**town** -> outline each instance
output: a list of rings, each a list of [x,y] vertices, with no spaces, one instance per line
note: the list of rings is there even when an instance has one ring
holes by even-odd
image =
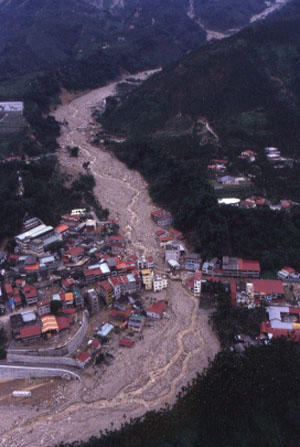
[[[182,233],[172,228],[172,215],[163,209],[153,211],[150,216],[158,228],[153,236],[160,254],[158,258],[137,255],[119,232],[118,222],[113,219],[99,222],[94,212],[83,209],[75,209],[61,217],[60,224],[54,228],[46,225],[37,217],[27,217],[23,223],[23,232],[14,237],[14,250],[9,253],[1,252],[0,256],[2,281],[0,295],[0,321],[9,341],[7,352],[7,366],[12,364],[39,365],[44,376],[43,364],[58,367],[48,375],[60,375],[59,366],[70,367],[68,378],[74,377],[72,371],[103,363],[114,358],[117,349],[131,348],[147,334],[147,328],[155,328],[157,324],[162,324],[168,313],[168,302],[162,293],[168,288],[169,281],[180,281],[186,290],[201,301],[208,284],[221,282],[230,292],[232,305],[252,308],[264,305],[270,318],[262,323],[260,335],[257,342],[266,342],[273,337],[285,336],[294,340],[300,340],[300,329],[298,300],[300,296],[300,275],[287,266],[278,272],[278,279],[260,279],[260,266],[258,261],[225,256],[221,259],[202,260],[200,255],[186,250]],[[10,371],[11,378],[15,378],[14,372]]]

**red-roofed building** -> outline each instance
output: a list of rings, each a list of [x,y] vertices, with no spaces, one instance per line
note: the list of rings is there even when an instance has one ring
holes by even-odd
[[[22,290],[25,297],[25,298],[27,305],[29,305],[37,303],[38,299],[38,295],[37,290],[34,286],[27,284],[26,283]]]
[[[76,359],[78,367],[83,368],[89,363],[92,358],[91,354],[88,352],[81,352],[81,353],[77,355]]]
[[[102,278],[103,274],[100,268],[96,268],[94,269],[85,269],[83,272],[84,277],[87,284],[89,284],[97,280],[99,280]]]
[[[66,258],[68,258],[69,262],[75,263],[75,264],[81,260],[84,254],[84,249],[81,247],[70,247],[69,249],[65,251],[64,256]]]
[[[160,319],[162,316],[167,306],[167,303],[164,301],[159,301],[154,304],[147,309],[147,316],[150,318]]]
[[[262,279],[260,280],[253,280],[253,291],[255,299],[263,300],[267,300],[269,301],[274,299],[278,300],[279,299],[283,299],[285,294],[283,284],[280,280],[268,280]]]
[[[165,227],[167,227],[171,225],[173,221],[171,213],[162,209],[161,209],[151,212],[151,216],[155,223],[160,226]]]
[[[71,289],[75,284],[75,280],[73,278],[69,278],[67,279],[63,279],[62,282],[62,286],[65,291],[67,291],[71,290]]]
[[[254,260],[249,260],[238,258],[224,256],[222,260],[222,270],[218,275],[225,276],[252,278],[259,278],[260,274],[260,265],[258,261]],[[213,273],[217,274],[216,269]]]
[[[161,229],[157,229],[159,230],[155,231],[155,235],[158,237],[159,237],[166,234],[166,230]]]
[[[109,313],[110,319],[119,321],[123,322],[128,320],[133,311],[132,309],[127,309],[126,311],[122,311],[114,309]]]
[[[39,262],[35,262],[37,263],[31,265],[27,265],[25,266],[25,270],[27,273],[34,272],[38,272],[40,268],[40,266]]]
[[[41,326],[37,325],[29,325],[31,326],[26,326],[20,327],[20,338],[24,341],[31,341],[40,337],[41,335]]]
[[[63,316],[57,316],[56,319],[59,331],[59,332],[63,330],[71,328],[70,327],[70,323],[69,319]]]
[[[69,231],[69,226],[65,224],[60,224],[55,228],[55,232],[58,237],[62,240],[63,239],[68,235]]]
[[[122,347],[127,347],[129,348],[133,346],[134,345],[134,341],[126,337],[124,337],[119,340],[119,346]]]

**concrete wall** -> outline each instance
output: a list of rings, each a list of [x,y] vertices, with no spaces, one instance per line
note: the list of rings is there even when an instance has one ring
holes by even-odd
[[[83,313],[82,323],[80,327],[76,333],[65,345],[58,348],[40,349],[36,350],[28,349],[8,349],[7,354],[14,354],[30,356],[47,357],[60,357],[72,354],[74,352],[75,352],[82,342],[86,334],[88,327],[88,312],[86,309]],[[38,363],[41,363],[41,359],[38,359]],[[36,359],[34,363],[37,363]]]
[[[25,363],[40,364],[44,364],[54,366],[56,365],[63,366],[78,367],[78,364],[76,360],[68,357],[61,357],[39,356],[34,356],[7,352],[7,362],[12,363]]]
[[[46,377],[60,377],[66,379],[78,379],[80,382],[81,380],[80,376],[74,372],[68,369],[58,368],[45,367],[31,366],[23,366],[9,365],[0,364],[0,380],[11,380],[23,378]]]

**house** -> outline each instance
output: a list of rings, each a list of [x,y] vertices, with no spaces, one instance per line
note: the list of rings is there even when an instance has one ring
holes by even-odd
[[[108,278],[108,281],[111,286],[113,291],[113,295],[116,300],[118,300],[121,296],[121,288],[122,282],[121,277],[112,277]]]
[[[167,304],[165,301],[158,301],[147,309],[147,317],[155,319],[161,319],[164,311],[166,310]]]
[[[137,332],[141,332],[143,328],[145,321],[145,317],[141,315],[135,313],[131,315],[128,322],[128,328],[132,330]]]
[[[119,346],[122,347],[127,347],[129,348],[133,346],[134,345],[134,341],[129,338],[125,337],[124,337],[119,340]]]
[[[270,302],[273,300],[282,300],[285,295],[283,284],[280,280],[271,280],[259,279],[257,280],[253,280],[253,292],[255,301],[260,303],[261,301]]]
[[[99,312],[99,302],[98,295],[95,290],[96,289],[89,289],[87,292],[87,296],[89,305],[91,312],[91,313],[95,313]]]
[[[154,222],[158,225],[164,228],[166,228],[170,226],[173,222],[173,219],[171,213],[162,209],[158,209],[160,210],[153,211],[151,214],[151,216]]]
[[[132,309],[127,309],[126,311],[122,311],[115,309],[114,309],[110,312],[109,316],[111,320],[115,320],[117,321],[124,322],[128,320],[133,311]]]
[[[158,275],[158,274],[154,276],[153,281],[153,291],[155,292],[159,292],[168,287],[168,279],[166,275]]]
[[[93,355],[100,351],[102,346],[99,340],[93,339],[88,342],[88,345],[90,353]]]
[[[145,269],[141,271],[142,278],[142,282],[145,288],[145,290],[152,290],[153,280],[153,275],[154,277],[153,271],[152,271],[149,269]]]
[[[84,255],[84,249],[81,247],[76,246],[78,247],[69,247],[69,249],[64,252],[64,258],[66,258],[67,262],[74,263],[72,264],[77,264],[82,258]]]
[[[27,305],[31,305],[37,303],[38,299],[38,295],[37,290],[34,286],[28,284],[24,284],[26,285],[20,290],[23,292],[26,302]]]
[[[47,298],[42,300],[41,300],[37,302],[37,311],[39,316],[41,317],[41,316],[49,314],[51,311],[51,305],[50,307],[51,300]]]
[[[79,368],[85,368],[92,359],[92,357],[91,353],[87,352],[81,352],[77,355],[76,360],[76,362]]]
[[[106,281],[101,281],[98,285],[98,290],[99,294],[104,300],[106,304],[107,305],[108,305],[112,304],[114,297],[114,290],[112,286],[108,280],[104,280]]]

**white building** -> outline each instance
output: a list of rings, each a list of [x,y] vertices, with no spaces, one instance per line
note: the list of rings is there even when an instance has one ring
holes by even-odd
[[[167,288],[168,284],[168,280],[166,275],[155,275],[153,282],[153,291],[156,292],[162,291],[163,289]]]
[[[201,296],[202,277],[201,273],[199,273],[194,275],[194,296],[199,297]]]

